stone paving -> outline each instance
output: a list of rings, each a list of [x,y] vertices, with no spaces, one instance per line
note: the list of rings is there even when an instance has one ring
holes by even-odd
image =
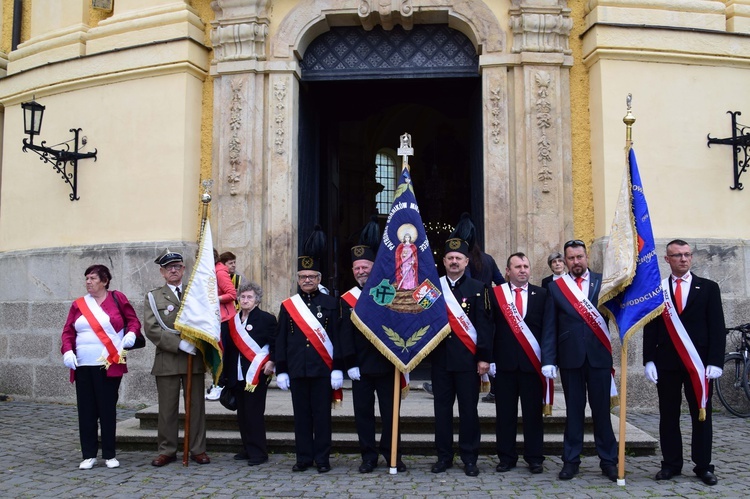
[[[107,469],[101,459],[93,470],[79,471],[80,454],[75,406],[19,400],[0,402],[0,497],[117,497],[128,498],[151,497],[304,497],[404,498],[437,497],[657,497],[747,497],[750,492],[750,421],[716,413],[714,417],[714,462],[719,485],[707,487],[692,475],[689,462],[684,469],[685,474],[665,483],[652,480],[659,468],[660,456],[626,457],[626,486],[620,487],[600,475],[597,458],[584,457],[580,475],[565,483],[556,477],[561,465],[559,456],[548,456],[543,475],[532,475],[523,466],[502,474],[494,471],[496,456],[481,456],[478,464],[482,473],[476,478],[466,477],[458,464],[443,474],[433,474],[428,471],[434,458],[422,456],[404,457],[409,471],[391,477],[383,463],[371,474],[358,474],[359,455],[332,454],[330,473],[320,474],[312,470],[302,473],[290,472],[295,460],[292,454],[271,455],[269,463],[251,468],[232,459],[233,453],[209,452],[213,463],[202,466],[193,463],[186,469],[178,462],[156,469],[149,464],[156,452],[126,451],[117,453],[121,468]],[[653,414],[631,413],[627,420],[652,435],[657,436],[658,417]],[[134,409],[123,408],[118,411],[118,420],[133,418]],[[690,420],[683,415],[682,428],[689,430]],[[689,431],[682,432],[688,450]]]

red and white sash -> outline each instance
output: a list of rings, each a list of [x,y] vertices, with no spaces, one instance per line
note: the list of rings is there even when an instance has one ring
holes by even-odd
[[[91,295],[87,294],[86,296],[78,298],[75,302],[84,317],[95,334],[105,347],[107,354],[106,358],[102,355],[106,370],[113,364],[125,364],[125,354],[118,351],[111,338],[117,338],[121,341],[120,335],[116,332],[111,324],[109,316],[105,313],[101,307]]]
[[[554,398],[554,387],[553,380],[545,377],[541,372],[541,349],[537,340],[520,314],[512,298],[511,290],[508,283],[505,283],[500,286],[493,287],[493,291],[506,321],[513,332],[514,336],[521,346],[540,378],[544,390],[543,401],[543,415],[551,415],[551,410]]]
[[[555,281],[565,297],[589,327],[611,355],[612,351],[609,330],[603,317],[597,309],[578,286],[570,274],[566,274]],[[611,378],[610,396],[613,402],[617,399],[618,395],[614,377],[614,369],[613,367]]]
[[[245,390],[253,392],[258,385],[263,366],[269,361],[270,357],[268,343],[262,347],[246,332],[241,334],[244,329],[240,317],[240,313],[237,313],[229,322],[229,329],[231,338],[241,354],[251,363],[245,375]]]
[[[669,277],[662,281],[662,285],[665,303],[665,307],[662,314],[669,336],[683,364],[688,372],[695,398],[699,403],[699,421],[705,421],[708,389],[708,383],[705,376],[705,367],[693,343],[679,317],[670,293],[670,281]]]

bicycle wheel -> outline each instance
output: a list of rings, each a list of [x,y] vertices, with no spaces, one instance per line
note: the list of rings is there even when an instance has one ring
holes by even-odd
[[[722,375],[716,379],[716,391],[721,402],[728,411],[734,415],[740,417],[750,417],[750,400],[746,391],[747,383],[742,381],[746,375],[746,368],[743,356],[738,353],[726,354],[725,358]]]

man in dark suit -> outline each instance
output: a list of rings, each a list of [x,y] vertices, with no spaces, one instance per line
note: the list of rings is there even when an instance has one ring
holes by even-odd
[[[543,473],[543,403],[545,383],[541,374],[540,347],[544,325],[554,320],[546,307],[547,293],[545,289],[529,284],[530,268],[528,257],[522,253],[515,253],[507,259],[506,272],[510,282],[492,289],[493,314],[495,321],[495,328],[493,356],[496,367],[495,386],[497,454],[500,461],[496,468],[497,472],[506,472],[515,467],[517,462],[516,438],[518,411],[518,401],[520,396],[523,414],[524,458],[533,474]],[[523,324],[517,323],[521,318]]]
[[[585,244],[579,240],[571,240],[564,244],[564,254],[569,274],[555,281],[550,285],[547,306],[555,320],[544,328],[542,343],[542,373],[549,378],[556,378],[559,365],[566,404],[566,422],[562,460],[563,467],[559,474],[559,479],[568,480],[578,474],[584,434],[584,414],[587,396],[594,422],[594,436],[602,474],[613,481],[617,481],[617,446],[610,418],[610,398],[612,358],[609,334],[596,308],[601,284],[601,274],[589,271]],[[579,311],[581,306],[586,306],[589,319],[599,318],[601,324],[598,332],[584,318]]]
[[[492,322],[488,293],[484,284],[464,274],[469,261],[468,243],[460,239],[455,238],[447,240],[443,262],[447,275],[441,278],[441,286],[448,305],[449,315],[456,317],[458,322],[451,320],[452,328],[450,334],[440,342],[430,355],[435,417],[435,441],[439,460],[430,469],[434,473],[444,472],[453,465],[453,404],[458,398],[459,418],[459,454],[465,466],[464,471],[467,476],[478,476],[477,460],[480,441],[480,430],[477,406],[479,397],[480,376],[488,372],[491,358],[492,341],[494,326]],[[452,326],[459,323],[469,325],[468,329],[457,329]]]
[[[182,279],[185,268],[181,254],[167,250],[154,261],[160,266],[161,275],[166,281],[165,285],[147,293],[145,304],[145,334],[156,347],[156,353],[151,374],[156,377],[159,409],[157,437],[159,454],[150,464],[160,467],[176,460],[178,437],[179,402],[180,390],[186,388],[188,355],[196,355],[197,349],[194,345],[182,339],[180,333],[173,327],[180,305],[181,297],[184,290]],[[191,398],[191,419],[189,441],[191,459],[200,464],[208,464],[210,460],[206,453],[204,382],[204,363],[199,355],[192,363]]]
[[[365,245],[360,245],[352,247],[352,270],[358,286],[341,295],[342,316],[340,330],[340,335],[343,359],[349,377],[352,381],[352,392],[355,420],[362,458],[359,473],[371,473],[377,466],[380,453],[390,463],[393,420],[394,381],[395,367],[362,333],[351,321],[351,313],[356,301],[372,270],[375,255],[371,248]],[[382,431],[379,446],[376,446],[375,396],[376,392],[380,411]],[[398,453],[397,472],[407,471]]]
[[[671,270],[671,276],[663,281],[663,287],[670,292],[667,313],[655,319],[644,327],[643,356],[646,378],[657,384],[660,418],[659,430],[663,461],[655,480],[665,480],[681,474],[683,464],[682,441],[680,426],[680,413],[683,385],[692,421],[691,458],[695,464],[693,471],[706,485],[715,485],[717,481],[712,463],[712,405],[713,379],[721,376],[726,340],[725,324],[719,287],[717,283],[691,273],[692,253],[689,244],[682,240],[674,240],[667,244],[665,259]],[[699,370],[703,365],[704,372],[696,373],[708,379],[708,389],[705,410],[705,420],[700,420],[701,411],[691,380],[689,369]],[[692,347],[702,361],[697,365],[688,359],[682,359],[676,350],[674,341],[680,342],[681,350]],[[676,335],[674,340],[667,329],[668,320],[676,327],[682,327],[689,337],[689,341],[683,343]],[[669,314],[669,307],[673,307],[673,314]]]

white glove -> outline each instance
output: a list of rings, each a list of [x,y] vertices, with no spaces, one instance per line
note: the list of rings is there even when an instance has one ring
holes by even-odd
[[[360,380],[361,376],[360,370],[359,367],[353,367],[347,371],[348,377],[352,380]]]
[[[343,372],[340,370],[333,370],[331,373],[331,386],[334,391],[342,388],[343,384]]]
[[[657,385],[658,379],[658,375],[657,370],[653,361],[649,361],[645,366],[644,370],[644,374],[647,379],[653,383]]]
[[[196,355],[197,351],[197,349],[194,345],[190,343],[185,340],[180,340],[180,342],[178,348],[184,352],[185,352],[191,355]]]
[[[718,378],[722,375],[723,371],[723,369],[719,367],[711,365],[706,366],[706,378],[709,379],[714,379]]]
[[[497,372],[496,363],[490,363],[490,365],[488,373],[490,376],[495,377]]]
[[[541,368],[542,373],[546,378],[553,379],[557,378],[557,370],[556,366],[552,365],[546,365]]]
[[[63,361],[64,365],[70,369],[75,370],[77,366],[77,361],[76,354],[71,350],[64,352]]]
[[[281,373],[276,375],[276,382],[279,389],[284,390],[284,391],[289,390],[290,385],[290,381],[289,377],[287,373]]]
[[[136,337],[135,333],[131,331],[124,335],[121,346],[123,348],[131,348],[135,343]]]

